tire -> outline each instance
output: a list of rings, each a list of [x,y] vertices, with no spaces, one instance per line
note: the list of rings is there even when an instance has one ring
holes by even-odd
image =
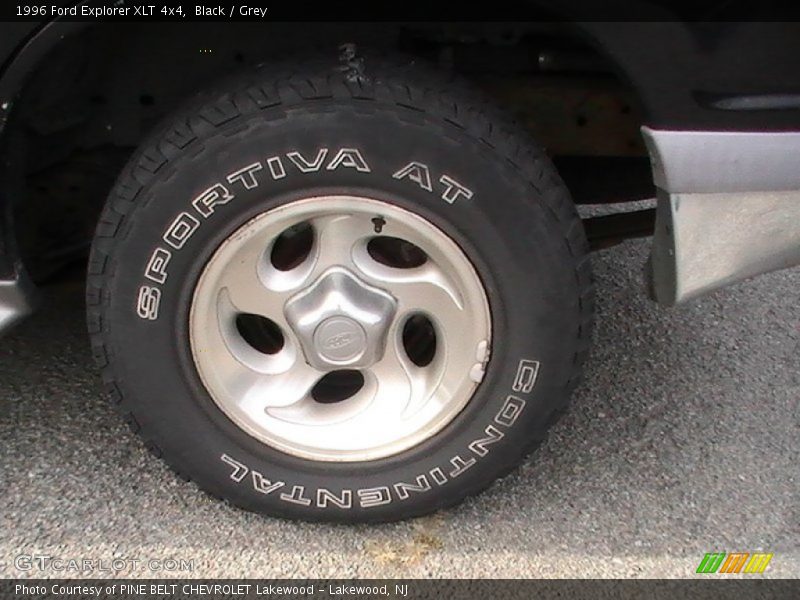
[[[367,58],[342,64],[319,58],[248,70],[199,95],[147,139],[126,166],[108,200],[96,232],[87,280],[88,321],[94,355],[113,402],[147,448],[203,490],[246,510],[306,521],[375,522],[408,518],[453,505],[507,473],[542,440],[549,425],[564,410],[589,347],[593,294],[586,236],[566,189],[541,149],[524,137],[510,120],[493,112],[475,91],[438,72],[402,59]],[[289,450],[241,424],[234,401],[214,389],[246,381],[241,376],[227,378],[215,370],[237,369],[243,360],[228,360],[235,345],[201,345],[204,330],[229,322],[215,313],[205,321],[199,305],[222,311],[224,294],[198,294],[224,249],[248,239],[245,229],[313,198],[372,199],[391,213],[387,229],[416,223],[434,239],[440,233],[452,243],[454,262],[465,257],[478,279],[457,290],[485,298],[486,315],[451,331],[431,331],[444,355],[441,382],[459,372],[445,370],[463,354],[456,342],[489,322],[489,346],[469,350],[477,366],[459,375],[471,390],[462,407],[420,437],[395,439],[393,418],[374,422],[394,445],[360,455],[359,436],[347,441],[332,436],[330,457],[316,438],[305,437]],[[349,345],[349,330],[322,342],[281,330],[284,347],[290,342],[310,354],[326,352],[331,339]],[[462,274],[437,261],[450,242],[432,243],[426,258],[445,278]],[[369,334],[359,349],[385,344],[384,357],[399,337],[384,341]],[[246,413],[262,420],[279,408]],[[336,210],[337,201],[317,203],[320,210]],[[366,283],[357,292],[379,302]],[[232,277],[232,262],[215,272]],[[203,358],[204,351],[225,357],[216,361]],[[340,445],[357,448],[350,454],[338,454]],[[271,313],[281,320],[291,309]],[[282,400],[270,391],[268,402]]]

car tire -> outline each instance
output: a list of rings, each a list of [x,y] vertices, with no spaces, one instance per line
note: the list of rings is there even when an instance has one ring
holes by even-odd
[[[591,336],[593,289],[585,234],[568,193],[544,152],[512,122],[461,81],[403,58],[351,56],[312,59],[255,67],[207,89],[165,120],[132,156],[112,191],[99,223],[91,254],[87,290],[88,319],[93,351],[114,405],[154,454],[208,493],[248,510],[293,519],[346,522],[388,521],[417,516],[456,504],[510,471],[543,439],[546,429],[564,409],[579,376]],[[349,374],[323,377],[334,400],[320,400],[312,371]]]

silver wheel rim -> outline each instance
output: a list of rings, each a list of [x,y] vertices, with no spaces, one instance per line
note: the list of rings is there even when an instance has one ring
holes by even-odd
[[[321,461],[359,461],[380,459],[407,450],[439,432],[466,406],[482,378],[489,355],[491,329],[490,312],[483,284],[465,254],[446,234],[422,217],[385,202],[353,196],[322,196],[295,201],[255,217],[230,236],[211,257],[195,288],[190,314],[190,345],[197,372],[216,405],[239,427],[262,442],[294,456]],[[274,253],[288,231],[298,231],[298,227],[309,227],[310,251],[295,264],[275,266]],[[385,244],[400,240],[424,252],[424,262],[398,265],[375,256],[374,247],[378,238]],[[270,349],[256,348],[240,327],[244,315],[256,315],[255,320],[279,331],[283,342]],[[347,378],[363,381],[359,389],[347,397],[321,401],[319,391]],[[413,353],[407,333],[421,322],[424,333],[425,362]]]

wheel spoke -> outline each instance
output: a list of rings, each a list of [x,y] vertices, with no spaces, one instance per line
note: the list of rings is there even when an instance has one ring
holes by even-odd
[[[467,314],[461,296],[445,275],[436,266],[428,265],[412,269],[393,269],[364,258],[363,254],[357,257],[357,263],[360,270],[390,292],[398,301],[397,315],[400,320],[413,313],[422,313],[438,325],[437,331],[446,337],[470,327]]]
[[[311,367],[299,356],[287,371],[270,375],[262,375],[253,381],[242,394],[239,403],[242,410],[258,419],[271,409],[276,409],[290,406],[309,398],[311,390],[317,381],[322,377],[322,373]]]
[[[236,255],[235,260],[231,261],[220,277],[219,288],[226,292],[228,299],[235,309],[239,312],[268,316],[277,322],[282,316],[282,307],[287,293],[274,291],[266,287],[259,276],[259,265],[264,259],[265,246],[261,240],[251,239]]]
[[[367,384],[352,396],[339,402],[327,404],[318,402],[308,395],[300,401],[288,406],[268,409],[269,416],[300,427],[309,427],[318,428],[314,435],[318,441],[325,436],[334,436],[341,435],[341,431],[336,431],[323,427],[346,423],[360,414],[369,403],[374,394],[374,387]],[[351,439],[365,434],[354,431],[348,435]],[[336,443],[336,439],[330,438],[331,442]]]
[[[353,267],[352,251],[357,241],[371,233],[369,221],[362,217],[344,214],[317,218],[312,222],[316,232],[315,249],[315,265],[309,278],[312,281],[330,267],[336,266]]]
[[[416,413],[428,399],[429,388],[426,374],[409,360],[402,349],[398,334],[396,332],[390,338],[383,358],[370,369],[376,380],[377,387],[373,400],[360,417],[368,421],[374,417],[385,423],[387,418],[403,418]]]

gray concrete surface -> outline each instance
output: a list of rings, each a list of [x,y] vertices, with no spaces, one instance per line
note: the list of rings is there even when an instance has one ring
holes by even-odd
[[[647,242],[637,240],[594,255],[599,297],[595,350],[570,412],[559,422],[542,448],[512,475],[454,510],[410,522],[371,528],[298,524],[244,513],[213,500],[178,478],[145,451],[106,404],[91,361],[84,332],[81,283],[66,283],[48,290],[44,310],[0,343],[0,573],[3,577],[58,575],[54,570],[19,571],[14,558],[38,553],[63,558],[163,560],[173,558],[193,561],[192,577],[272,576],[645,577],[691,577],[704,552],[761,550],[775,553],[766,577],[800,576],[800,484],[798,480],[800,416],[800,270],[768,275],[670,311],[654,306],[640,292],[640,271],[647,252]],[[121,570],[119,576],[160,576],[141,564],[135,571]]]

